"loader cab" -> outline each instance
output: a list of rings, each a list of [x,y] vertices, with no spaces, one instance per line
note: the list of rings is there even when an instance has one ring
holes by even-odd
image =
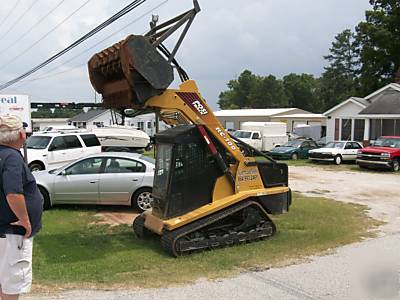
[[[208,151],[207,146],[201,137],[195,125],[181,125],[176,127],[168,129],[155,135],[156,147],[156,166],[154,179],[153,196],[153,215],[163,219],[168,219],[178,216],[212,202],[212,195],[216,179],[223,174],[218,167],[214,159]]]

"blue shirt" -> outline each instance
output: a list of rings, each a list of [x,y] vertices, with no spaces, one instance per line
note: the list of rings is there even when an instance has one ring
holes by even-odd
[[[24,196],[27,210],[32,228],[32,232],[31,236],[34,236],[42,227],[41,219],[43,207],[43,198],[36,184],[35,179],[24,161],[20,152],[16,149],[0,145],[0,166],[2,167],[2,171],[0,181],[0,229],[18,220],[17,218],[10,208],[6,199],[6,195],[11,194],[20,194]]]

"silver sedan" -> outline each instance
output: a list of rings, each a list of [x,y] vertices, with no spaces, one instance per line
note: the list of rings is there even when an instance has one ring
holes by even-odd
[[[33,174],[36,179],[38,187],[44,198],[44,208],[47,209],[56,204],[85,204],[108,205],[131,205],[140,211],[151,209],[152,199],[152,191],[155,165],[154,164],[154,159],[135,153],[114,153],[108,152],[87,156],[56,170],[35,172]]]

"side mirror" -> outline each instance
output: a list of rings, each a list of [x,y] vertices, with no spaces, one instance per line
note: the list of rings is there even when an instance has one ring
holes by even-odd
[[[60,175],[65,176],[67,176],[67,171],[65,169],[61,171]]]
[[[53,145],[50,145],[48,148],[48,151],[53,151],[57,148]]]

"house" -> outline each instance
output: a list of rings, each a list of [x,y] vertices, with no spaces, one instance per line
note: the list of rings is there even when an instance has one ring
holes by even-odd
[[[318,125],[324,126],[326,122],[326,117],[321,114],[314,114],[304,110],[296,108],[272,108],[270,109],[237,109],[216,111],[215,114],[223,126],[227,129],[236,130],[240,129],[241,123],[249,121],[258,122],[283,122],[287,124],[287,132],[292,132],[295,127],[301,124]]]
[[[325,112],[324,114],[327,118],[327,141],[334,140],[351,140],[362,141],[366,146],[372,141],[383,135],[400,135],[400,83],[391,83],[363,98],[351,97]]]
[[[136,116],[132,118],[126,118],[125,121],[125,125],[135,127],[145,132],[150,136],[154,136],[156,132],[156,117],[155,113],[146,113],[148,114],[144,114]],[[158,131],[162,131],[168,128],[168,126],[164,123],[160,119]]]
[[[106,110],[97,109],[93,109],[86,112],[83,112],[73,117],[68,120],[68,124],[74,126],[78,128],[91,129],[99,127],[110,126],[114,124],[120,124],[122,120],[121,119],[121,115],[117,113],[112,112],[110,109]]]

